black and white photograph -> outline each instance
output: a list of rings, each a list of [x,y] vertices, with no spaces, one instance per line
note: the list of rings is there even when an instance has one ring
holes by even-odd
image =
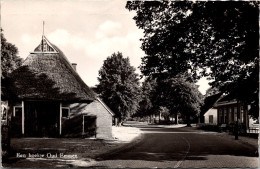
[[[143,1],[111,0],[0,0],[1,59],[1,168],[8,168],[259,168],[259,162],[259,62],[259,1],[184,1],[162,0]]]

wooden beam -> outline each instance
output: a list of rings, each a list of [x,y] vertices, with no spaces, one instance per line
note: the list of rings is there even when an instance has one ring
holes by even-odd
[[[83,125],[82,132],[82,136],[84,136],[84,131],[85,133],[84,128],[84,118],[85,116],[83,114],[83,118],[82,127]]]
[[[62,131],[62,103],[60,103],[60,112],[59,125],[59,135],[61,135]]]
[[[24,101],[22,101],[22,135],[24,135],[24,123],[25,119],[24,114],[25,113],[24,110]]]

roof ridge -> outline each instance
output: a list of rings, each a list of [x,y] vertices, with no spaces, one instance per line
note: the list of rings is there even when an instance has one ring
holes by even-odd
[[[115,115],[113,111],[102,101],[103,100],[98,97],[96,97],[96,101],[97,99],[107,111],[113,116]]]
[[[56,46],[55,48],[54,45],[51,43],[50,42],[44,35],[42,35],[42,39],[40,44],[35,48],[33,52],[29,52],[33,54],[34,53],[59,53]]]
[[[42,38],[46,40],[46,41],[50,47],[54,48],[55,51],[59,53],[57,50],[57,48],[56,50],[54,45],[53,47],[53,44],[49,41],[45,35],[42,35]]]

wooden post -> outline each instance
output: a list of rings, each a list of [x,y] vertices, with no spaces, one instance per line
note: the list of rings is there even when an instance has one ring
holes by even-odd
[[[24,122],[25,120],[24,113],[25,113],[24,110],[24,101],[22,101],[22,134],[24,137],[24,124],[25,126]]]
[[[159,112],[159,125],[161,122],[161,112]]]
[[[60,103],[60,112],[59,125],[59,134],[61,137],[62,129],[62,103]]]
[[[245,108],[245,114],[246,126],[246,130],[249,129],[249,122],[250,118],[248,114],[250,109],[250,105],[246,105]]]
[[[85,116],[83,114],[83,119],[82,124],[83,128],[82,129],[82,138],[84,135],[84,118]]]

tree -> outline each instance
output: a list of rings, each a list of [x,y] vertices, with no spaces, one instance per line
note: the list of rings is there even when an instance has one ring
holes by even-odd
[[[139,88],[138,76],[135,72],[135,68],[132,66],[130,64],[129,58],[123,58],[122,53],[118,52],[119,53],[114,53],[104,61],[102,68],[99,71],[99,78],[98,76],[99,84],[97,85],[97,89],[105,103],[113,110],[116,116],[121,121],[132,115],[136,112],[138,108],[139,98],[140,89]]]
[[[20,66],[21,66],[22,60],[17,54],[18,54],[18,50],[16,46],[8,42],[7,41],[2,32],[2,29],[1,31],[1,78],[2,80],[6,78],[11,72]]]
[[[202,75],[215,80],[210,85],[219,88],[220,92],[233,93],[242,101],[252,105],[256,111],[258,107],[259,79],[258,75],[259,69],[258,47],[259,45],[258,27],[258,14],[259,16],[258,2],[249,2],[245,1],[241,2],[211,2],[173,1],[158,1],[154,2],[148,1],[128,1],[126,7],[129,11],[134,10],[138,13],[134,18],[138,27],[144,30],[144,37],[142,40],[142,48],[146,54],[142,60],[141,70],[144,75],[150,75],[159,76],[165,72],[169,73],[171,78],[182,72],[191,72],[194,79],[199,79]],[[238,92],[246,84],[249,86],[243,89],[246,92]],[[258,117],[258,111],[254,114]]]
[[[155,80],[149,78],[145,78],[145,79],[142,83],[141,90],[139,106],[139,108],[136,115],[142,117],[148,116],[152,114],[153,111],[152,110],[154,104],[152,100],[152,97],[155,91],[154,91],[156,83]]]
[[[11,103],[15,96],[15,95],[13,92],[11,87],[12,85],[11,73],[16,69],[21,66],[22,62],[22,57],[21,59],[18,55],[18,51],[17,47],[13,44],[8,42],[4,36],[3,31],[1,28],[1,99],[3,100],[7,100]]]
[[[205,98],[209,96],[210,96],[220,93],[219,89],[215,87],[212,87],[206,90]]]
[[[158,94],[157,95],[158,97],[161,101],[161,106],[164,106],[168,108],[171,114],[175,114],[175,120],[177,123],[177,116],[179,112],[186,121],[188,126],[190,126],[190,120],[191,117],[195,117],[199,114],[201,105],[203,101],[203,97],[201,93],[199,92],[198,87],[198,86],[193,83],[186,80],[187,79],[181,76],[176,76],[178,77],[168,79],[164,79],[160,81],[158,81],[159,87],[157,90]]]
[[[22,59],[18,56],[17,57],[18,51],[18,50],[16,46],[8,42],[7,41],[4,36],[1,28],[1,100],[4,101],[8,100],[9,104],[14,100],[12,100],[13,92],[9,90],[10,84],[9,82],[11,81],[9,77],[12,72],[21,65],[21,63]],[[11,118],[11,111],[12,110],[7,107],[7,121],[6,123],[2,122],[1,128],[2,134],[2,153],[4,159],[7,154],[10,147],[10,131],[9,122]]]
[[[170,113],[168,108],[163,106],[160,107],[160,113],[162,117],[163,115],[164,119],[164,120],[169,121],[170,121]]]
[[[4,35],[1,28],[1,95],[2,99],[12,99],[13,93],[7,88],[10,86],[10,82],[11,80],[9,76],[10,76],[10,74],[22,64],[22,60],[18,55],[18,51],[17,47],[13,44],[9,43],[4,36]]]
[[[193,83],[191,78],[186,75],[188,74],[180,74],[173,78],[161,78],[163,77],[167,77],[166,75],[161,77],[155,78],[147,77],[143,83],[142,90],[142,95],[140,103],[139,102],[140,107],[138,115],[141,116],[148,116],[154,114],[162,113],[165,118],[169,120],[169,115],[175,115],[175,121],[177,125],[178,114],[181,114],[184,119],[190,127],[190,117],[196,117],[199,113],[203,100],[203,95],[198,91],[198,86]]]

